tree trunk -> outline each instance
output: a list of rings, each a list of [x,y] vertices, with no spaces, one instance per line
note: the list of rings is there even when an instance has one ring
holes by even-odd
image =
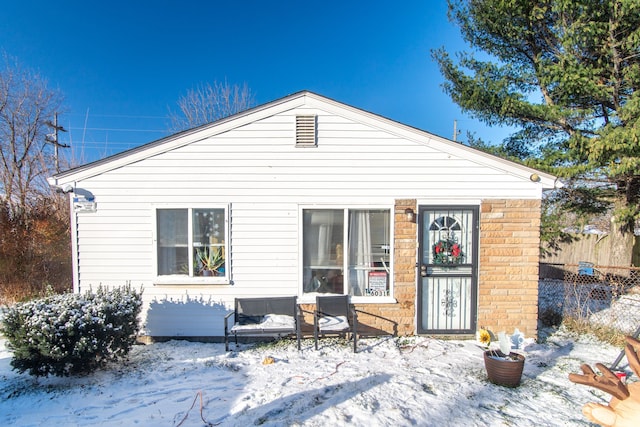
[[[615,216],[612,216],[611,221],[610,233],[611,243],[610,247],[611,249],[611,265],[622,266],[632,266],[633,253],[633,249],[635,241],[635,237],[633,231],[625,232],[621,231],[621,225],[616,220]]]

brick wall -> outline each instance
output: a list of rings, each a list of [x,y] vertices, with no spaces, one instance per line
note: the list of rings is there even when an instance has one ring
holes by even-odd
[[[480,257],[478,325],[489,329],[494,332],[505,331],[511,334],[516,327],[528,337],[537,337],[538,274],[540,217],[541,202],[537,200],[484,200],[481,205],[480,232]]]

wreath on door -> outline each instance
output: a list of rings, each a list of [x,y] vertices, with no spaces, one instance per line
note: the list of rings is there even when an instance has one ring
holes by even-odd
[[[462,263],[464,255],[459,244],[455,240],[449,239],[440,240],[433,245],[433,260],[434,264],[450,265]]]

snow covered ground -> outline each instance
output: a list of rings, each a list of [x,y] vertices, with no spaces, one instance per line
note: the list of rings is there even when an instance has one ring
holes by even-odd
[[[355,355],[343,340],[323,339],[319,351],[314,351],[312,340],[303,340],[303,350],[298,353],[294,341],[284,340],[274,344],[257,346],[245,345],[226,353],[223,344],[192,343],[181,341],[135,346],[127,363],[81,378],[35,378],[12,371],[10,365],[11,354],[0,337],[0,425],[39,426],[134,426],[198,426],[209,425],[232,426],[341,426],[588,426],[580,407],[590,401],[608,403],[609,396],[595,389],[571,383],[568,379],[569,372],[579,372],[580,363],[613,362],[620,350],[587,337],[575,337],[561,331],[550,334],[542,345],[528,339],[522,353],[527,356],[521,387],[514,389],[493,385],[487,381],[483,360],[483,348],[475,341],[447,341],[424,337],[364,339],[359,342],[359,352]],[[629,370],[624,358],[620,368]],[[265,364],[269,357],[274,363]]]

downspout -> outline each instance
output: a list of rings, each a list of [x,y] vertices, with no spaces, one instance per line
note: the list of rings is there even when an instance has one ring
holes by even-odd
[[[72,279],[73,293],[80,293],[79,274],[78,249],[78,244],[77,221],[78,217],[74,207],[74,199],[76,188],[76,184],[75,182],[63,184],[60,183],[57,177],[50,177],[47,180],[51,186],[55,188],[58,193],[67,194],[69,198],[70,230],[72,265]]]
[[[79,274],[78,249],[78,242],[77,223],[78,215],[75,211],[73,204],[74,194],[69,192],[70,226],[72,258],[72,273],[73,289],[74,293],[80,293]]]

